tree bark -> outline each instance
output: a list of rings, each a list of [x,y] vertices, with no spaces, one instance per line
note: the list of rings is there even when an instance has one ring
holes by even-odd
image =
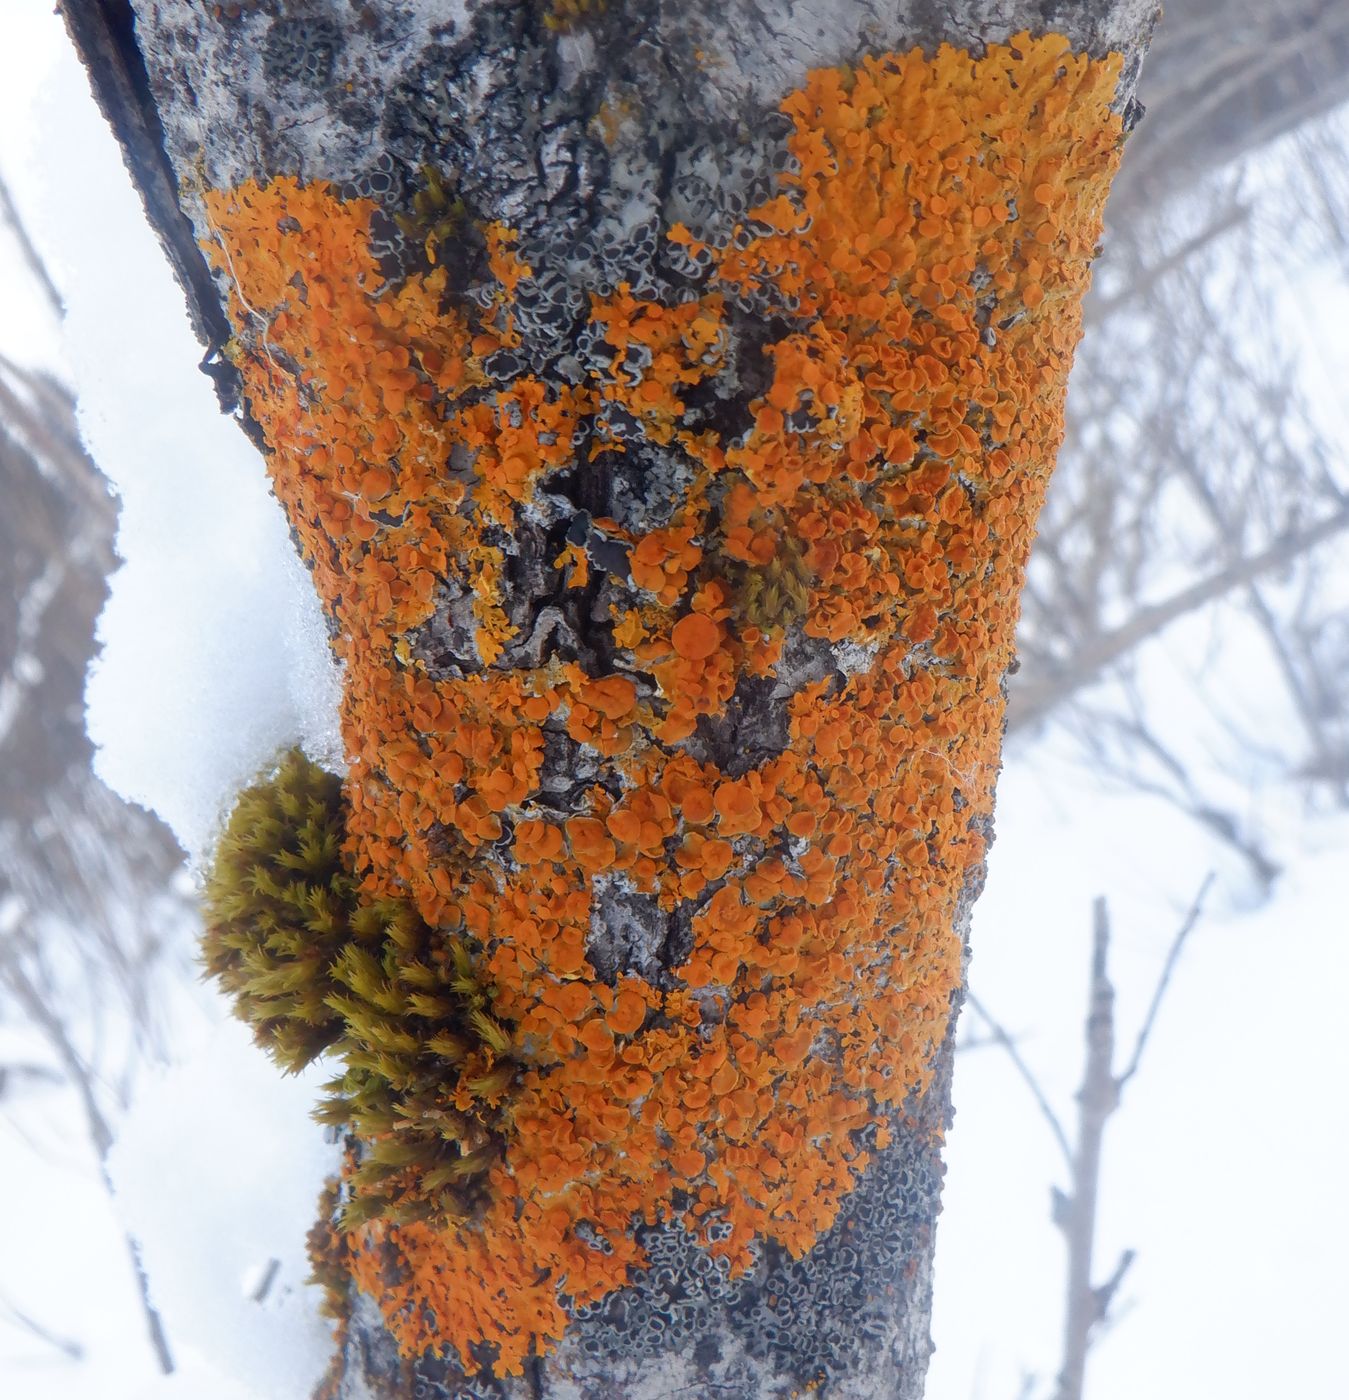
[[[260,443],[328,611],[345,674],[352,856],[369,892],[412,899],[429,926],[467,938],[513,1044],[515,1079],[483,1135],[495,1157],[470,1216],[433,1227],[393,1215],[349,1232],[339,1247],[359,1284],[332,1383],[339,1397],[889,1397],[920,1397],[928,1358],[933,1240],[969,911],[983,879],[1016,594],[1054,449],[1081,296],[1154,7],[1149,0],[920,0],[883,6],[852,0],[484,0],[66,3],[62,6],[188,295],[214,373]]]

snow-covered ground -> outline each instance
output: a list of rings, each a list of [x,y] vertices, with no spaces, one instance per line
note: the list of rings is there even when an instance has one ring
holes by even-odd
[[[142,1259],[164,1327],[184,1372],[136,1393],[145,1400],[199,1400],[208,1375],[233,1383],[221,1395],[256,1400],[312,1394],[331,1356],[331,1328],[315,1311],[316,1290],[304,1283],[309,1272],[305,1243],[323,1184],[339,1167],[339,1153],[307,1114],[325,1074],[320,1067],[284,1079],[256,1049],[245,1026],[232,1020],[217,1026],[198,1049],[142,1087],[109,1163],[124,1222],[142,1243]]]
[[[1257,902],[1233,858],[1162,803],[1093,786],[1051,740],[1014,747],[1003,776],[989,883],[976,915],[973,988],[1010,1029],[1064,1119],[1071,1119],[1080,1058],[1091,898],[1109,897],[1121,1045],[1130,1046],[1174,931],[1207,871],[1217,872],[1204,917],[1191,937],[1139,1075],[1107,1134],[1099,1258],[1105,1275],[1123,1248],[1137,1249],[1117,1326],[1092,1356],[1091,1400],[1335,1398],[1345,1393],[1337,1324],[1346,1306],[1344,1168],[1349,1137],[1340,990],[1349,974],[1342,887],[1349,823],[1304,815],[1252,772],[1232,775],[1245,799],[1267,805],[1273,845],[1287,872],[1269,902]],[[7,0],[0,22],[0,160],[70,302],[64,363],[79,383],[90,446],[122,494],[122,568],[101,628],[106,650],[90,684],[90,724],[109,783],[162,813],[190,851],[201,852],[229,795],[288,741],[334,758],[336,691],[315,602],[253,451],[237,428],[219,419],[172,284],[46,0]],[[0,1189],[12,1204],[0,1254],[0,1296],[87,1347],[82,1365],[64,1362],[0,1318],[0,1395],[38,1400],[303,1400],[325,1339],[299,1253],[331,1151],[306,1116],[307,1080],[281,1080],[204,993],[185,991],[174,1070],[147,1085],[124,1124],[110,1165],[123,1207],[116,1218],[66,1103],[0,1122]],[[1048,1220],[1049,1186],[1063,1177],[1055,1143],[1005,1055],[987,1048],[961,1056],[939,1254],[931,1400],[1012,1400],[1028,1371],[1048,1380],[1057,1356],[1063,1274],[1060,1239]],[[126,1225],[143,1236],[145,1264],[183,1370],[169,1382],[156,1380],[120,1234]],[[1194,657],[1209,656],[1201,620],[1168,633],[1148,663],[1149,693],[1185,711]],[[4,292],[0,352],[55,365],[62,355],[38,305]],[[1259,710],[1259,657],[1223,652],[1242,700]],[[23,282],[1,237],[0,286]],[[261,1304],[249,1301],[270,1259],[281,1265]]]
[[[1329,1400],[1344,1395],[1337,1322],[1349,1300],[1343,1274],[1349,1222],[1343,1183],[1349,1138],[1342,991],[1349,968],[1344,889],[1349,821],[1287,822],[1280,854],[1289,867],[1270,902],[1249,906],[1240,868],[1175,811],[1153,799],[1095,792],[1043,745],[1010,758],[1002,778],[990,879],[975,916],[972,989],[1010,1032],[1071,1137],[1081,1069],[1092,899],[1102,893],[1110,900],[1119,1066],[1126,1063],[1171,942],[1208,869],[1218,872],[1202,918],[1190,936],[1136,1076],[1106,1132],[1096,1276],[1104,1282],[1124,1249],[1138,1251],[1115,1306],[1121,1320],[1091,1355],[1087,1394],[1094,1400],[1296,1397]],[[967,1052],[958,1062],[945,1203],[939,1234],[930,1400],[1015,1400],[1026,1372],[1038,1372],[1042,1397],[1058,1356],[1064,1272],[1062,1238],[1050,1221],[1050,1186],[1068,1184],[1056,1141],[1005,1053],[988,1047]]]

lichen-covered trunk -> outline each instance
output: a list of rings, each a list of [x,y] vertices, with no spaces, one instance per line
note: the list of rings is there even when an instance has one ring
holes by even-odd
[[[66,11],[184,281],[224,394],[238,393],[327,610],[345,674],[345,863],[371,910],[348,950],[312,951],[306,1032],[345,1064],[328,1114],[350,1113],[350,1168],[325,1247],[325,1277],[355,1280],[331,1390],[341,1397],[918,1397],[927,1365],[933,1237],[968,910],[982,880],[1021,573],[1056,446],[1079,311],[1153,6],[1145,0],[415,0],[66,1]],[[272,969],[243,992],[275,1051],[282,983],[294,1013],[295,972]]]

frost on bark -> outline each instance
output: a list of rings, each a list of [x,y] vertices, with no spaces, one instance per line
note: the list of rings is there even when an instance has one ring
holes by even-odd
[[[329,1269],[355,1280],[332,1384],[336,1396],[917,1397],[927,1368],[933,1236],[969,910],[982,880],[1020,575],[1061,428],[1062,395],[1092,254],[1153,6],[1136,0],[865,4],[850,0],[310,0],[65,2],[64,9],[185,285],[218,382],[259,442],[327,610],[345,675],[347,865],[371,907],[360,948],[313,969],[339,989],[317,1002],[348,1100],[386,1130],[355,1135]],[[279,994],[291,967],[248,990],[254,1012]],[[478,1040],[453,1007],[470,986]]]

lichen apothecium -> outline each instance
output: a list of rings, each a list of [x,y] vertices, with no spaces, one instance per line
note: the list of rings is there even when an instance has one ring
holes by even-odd
[[[208,193],[209,255],[233,286],[234,355],[274,478],[330,616],[344,672],[345,860],[364,902],[396,901],[465,954],[510,1042],[510,1071],[490,1105],[492,1150],[465,1210],[412,1219],[408,1203],[442,1194],[447,1178],[387,1145],[445,1112],[461,1137],[479,1102],[465,1078],[485,1069],[470,1053],[410,1099],[427,1118],[366,1124],[369,1156],[398,1164],[396,1209],[370,1174],[353,1182],[348,1261],[408,1354],[452,1347],[466,1366],[510,1374],[567,1327],[569,1308],[600,1300],[644,1265],[635,1223],[678,1219],[738,1273],[765,1239],[802,1255],[830,1224],[907,1103],[926,1089],[962,970],[956,906],[985,849],[1019,588],[1041,498],[1062,432],[1063,391],[1122,126],[1112,109],[1121,62],[1074,55],[1063,38],[1023,36],[984,53],[890,54],[813,72],[781,105],[793,128],[777,192],[716,247],[676,223],[664,236],[686,285],[662,301],[619,288],[590,297],[589,332],[604,348],[581,376],[534,374],[519,356],[513,303],[545,269],[527,261],[509,227],[436,224],[420,268],[396,277],[374,256],[372,201],[287,177]],[[513,600],[512,537],[546,494],[628,451],[635,434],[678,455],[682,483],[651,530],[603,517],[549,546],[560,584],[586,593],[602,668],[555,647],[527,657]],[[832,664],[793,672],[777,750],[731,768],[707,762],[698,739],[751,684],[782,687],[787,653],[808,645]],[[656,972],[597,966],[590,938],[599,892],[618,889],[683,931]],[[565,741],[587,775],[558,807],[544,773],[551,744]],[[456,284],[453,239],[476,240],[491,294],[467,298]],[[427,661],[426,629],[453,607],[466,639],[453,665]],[[379,943],[369,968],[334,964],[374,1002],[392,972]],[[759,388],[730,427],[706,405],[732,399],[752,357]],[[749,350],[736,342],[746,305],[775,330]],[[454,200],[438,182],[420,210],[424,222]]]

